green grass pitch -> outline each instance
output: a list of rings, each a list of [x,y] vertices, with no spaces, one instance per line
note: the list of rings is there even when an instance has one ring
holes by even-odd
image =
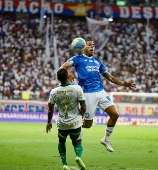
[[[114,153],[108,152],[100,143],[100,139],[102,138],[105,131],[105,125],[95,125],[89,129],[83,129],[83,145],[84,149],[82,158],[87,167],[88,170],[158,170],[158,127],[149,127],[127,126],[116,126],[114,132],[111,137],[112,145],[115,151]],[[60,158],[58,153],[57,146],[58,141],[57,136],[57,131],[55,123],[52,130],[48,135],[45,131],[45,123],[18,123],[0,122],[0,170],[62,170],[62,166]],[[75,160],[75,156],[74,151],[69,138],[67,140],[67,158],[69,165],[72,169],[77,170],[77,166]]]

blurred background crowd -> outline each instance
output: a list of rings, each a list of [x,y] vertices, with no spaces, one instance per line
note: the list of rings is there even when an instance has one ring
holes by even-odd
[[[113,5],[117,5],[121,4],[126,5],[137,5],[150,6],[152,5],[157,6],[158,4],[158,0],[45,0],[48,2],[54,2],[69,3],[79,3],[90,4],[99,3],[97,2]],[[40,1],[38,0],[27,0],[30,1]],[[22,0],[24,1],[26,0]]]
[[[39,33],[40,18],[36,16],[25,17],[24,14],[19,16],[15,14],[14,15],[8,14],[0,14],[0,98],[5,99],[21,99],[23,93],[29,93],[29,99],[36,100],[47,100],[51,89],[59,85],[56,79],[56,72],[54,66],[54,48],[53,43],[50,43],[50,59],[46,61],[46,54],[45,50],[46,38],[45,40],[46,29],[44,29],[42,34]],[[135,92],[141,92],[158,93],[158,20],[150,20],[149,38],[150,42],[150,51],[147,50],[147,43],[146,22],[145,20],[123,19],[115,19],[109,24],[108,29],[112,32],[107,43],[102,51],[95,53],[96,57],[100,58],[107,67],[110,73],[122,80],[130,79],[136,82],[136,88]],[[90,38],[91,35],[88,29],[86,19],[82,17],[74,17],[54,16],[54,21],[53,30],[55,33],[57,40],[57,52],[59,59],[59,65],[61,65],[69,58],[75,54],[70,47],[71,41],[76,37]],[[103,79],[106,92],[125,92],[130,90],[121,86],[117,86]]]

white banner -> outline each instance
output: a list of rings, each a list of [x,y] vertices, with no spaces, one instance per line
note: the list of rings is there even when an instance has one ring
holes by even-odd
[[[128,103],[115,103],[116,106],[118,111],[121,115],[136,115],[145,116],[143,115],[147,116],[158,115],[157,110],[158,112],[158,105],[156,104],[144,104]]]
[[[88,17],[86,17],[87,22],[88,24],[88,28],[95,43],[95,51],[98,52],[104,48],[110,36],[110,35],[114,34],[109,28],[108,30],[109,20],[104,18],[103,20],[98,20],[92,19]]]

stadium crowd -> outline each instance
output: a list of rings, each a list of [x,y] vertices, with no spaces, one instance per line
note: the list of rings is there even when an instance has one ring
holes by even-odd
[[[0,98],[15,99],[21,99],[21,95],[25,92],[29,93],[30,99],[36,99],[47,100],[50,90],[58,85],[55,74],[56,72],[54,65],[54,47],[52,42],[50,45],[50,58],[46,60],[46,55],[45,48],[46,40],[45,36],[46,32],[44,28],[42,35],[38,31],[40,22],[39,18],[24,20],[19,19],[15,20],[5,17],[1,17],[0,20]],[[145,92],[158,93],[158,25],[157,21],[150,21],[149,38],[150,47],[147,51],[147,41],[146,26],[145,28],[146,21],[138,20],[118,20],[111,21],[108,27],[111,30],[112,34],[102,51],[96,53],[96,57],[99,57],[106,65],[110,73],[123,80],[132,79],[136,82],[137,87],[136,92]],[[92,35],[89,32],[85,18],[73,18],[54,16],[54,25],[53,29],[57,38],[57,51],[59,58],[59,65],[63,64],[64,62],[74,54],[70,47],[71,41],[76,37],[82,37],[86,39]],[[113,92],[129,91],[124,87],[116,86],[103,79],[105,86],[105,90],[108,92],[115,91]]]
[[[69,3],[81,3],[88,4],[92,4],[97,3],[95,4],[101,3],[105,4],[116,5],[117,3],[118,2],[122,0],[119,0],[45,0],[45,2],[54,2]],[[158,0],[123,0],[121,1],[124,3],[122,4],[129,5],[133,5],[137,6],[138,5],[147,6],[151,5],[155,6],[153,5],[157,6],[158,4]],[[39,0],[26,0],[29,1],[41,1]]]

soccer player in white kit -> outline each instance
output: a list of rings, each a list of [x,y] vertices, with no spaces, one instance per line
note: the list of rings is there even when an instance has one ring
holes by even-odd
[[[109,95],[105,92],[103,83],[101,78],[101,74],[103,76],[109,81],[115,84],[122,86],[128,87],[134,90],[135,88],[135,83],[132,81],[122,81],[115,77],[109,73],[106,67],[102,62],[102,61],[97,58],[94,57],[95,44],[94,44],[93,40],[89,39],[90,40],[86,40],[86,46],[83,52],[85,54],[82,54],[76,55],[72,57],[61,66],[60,68],[64,68],[68,69],[73,66],[76,70],[78,78],[78,84],[82,87],[86,99],[86,103],[87,109],[84,118],[83,128],[89,128],[92,126],[93,122],[93,118],[95,114],[97,106],[109,115],[109,119],[107,123],[107,126],[104,137],[100,140],[101,144],[103,144],[109,152],[114,152],[114,150],[111,145],[109,138],[113,131],[115,125],[119,116],[119,113],[118,113],[114,104]],[[74,78],[74,76],[69,71],[69,79],[71,82]]]
[[[76,155],[76,161],[80,168],[80,170],[86,170],[86,167],[81,159],[83,149],[82,146],[82,119],[86,110],[86,106],[85,99],[82,88],[78,85],[73,85],[69,83],[68,82],[68,72],[65,68],[58,70],[57,74],[58,80],[62,83],[59,87],[52,89],[49,97],[48,104],[48,121],[46,127],[46,132],[48,133],[52,127],[52,125],[51,121],[53,116],[54,106],[56,103],[58,110],[58,117],[57,121],[58,135],[59,141],[58,145],[58,149],[62,162],[63,166],[63,170],[70,170],[70,169],[66,160],[66,140],[68,135],[69,135],[72,141]]]

